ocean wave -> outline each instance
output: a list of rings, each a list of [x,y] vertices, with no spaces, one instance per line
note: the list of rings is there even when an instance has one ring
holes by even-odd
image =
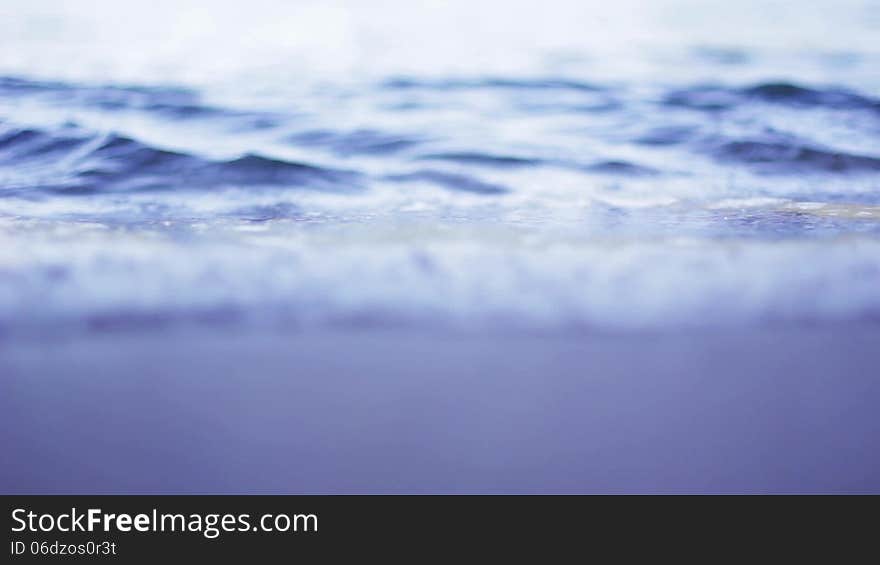
[[[256,154],[246,154],[230,160],[211,160],[192,154],[158,148],[120,134],[90,133],[71,126],[52,131],[29,128],[10,128],[0,131],[0,167],[20,171],[22,163],[42,163],[46,166],[36,173],[25,170],[22,174],[0,176],[0,193],[7,196],[36,191],[72,194],[91,194],[109,192],[126,192],[163,189],[168,190],[201,189],[224,186],[294,186],[338,190],[357,187],[360,175],[356,172],[279,159]]]
[[[798,106],[814,106],[838,109],[867,109],[880,111],[880,100],[861,95],[847,90],[838,88],[818,89],[791,83],[778,82],[757,84],[740,90],[743,95],[752,99]]]
[[[12,165],[37,159],[56,156],[65,154],[87,143],[92,138],[87,134],[78,131],[74,128],[62,128],[53,132],[32,128],[5,127],[0,123],[0,161]]]
[[[768,136],[764,138],[754,138],[711,140],[704,142],[708,152],[715,158],[723,162],[732,162],[747,165],[760,172],[784,174],[809,173],[859,173],[880,171],[880,157],[855,154],[814,145],[801,141],[778,136]]]
[[[383,132],[369,129],[359,129],[354,131],[340,132],[328,130],[315,130],[297,133],[287,137],[287,141],[293,144],[313,148],[318,147],[326,149],[339,156],[360,155],[389,155],[404,151],[422,142],[421,138]]]
[[[874,319],[880,311],[877,254],[877,181],[880,175],[875,97],[844,86],[768,80],[705,86],[696,82],[604,82],[585,73],[556,74],[550,67],[545,75],[420,76],[304,84],[203,87],[95,85],[5,77],[0,80],[0,233],[14,244],[0,247],[0,330],[13,331],[31,321],[42,328],[68,324],[96,331],[161,328],[184,323],[233,324],[280,319],[290,324],[415,324],[424,327],[653,329],[757,324],[773,321]]]
[[[743,87],[730,87],[707,85],[672,90],[664,96],[663,102],[667,105],[707,111],[716,111],[727,110],[751,102],[762,102],[797,107],[816,107],[840,110],[861,110],[880,111],[880,100],[873,98],[842,88],[815,88],[788,82],[766,82]]]
[[[632,176],[649,176],[659,174],[660,171],[654,168],[622,160],[603,160],[584,166],[583,169],[588,172],[611,175]]]

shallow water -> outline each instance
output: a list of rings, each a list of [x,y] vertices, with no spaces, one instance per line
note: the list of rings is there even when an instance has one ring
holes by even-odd
[[[643,2],[486,2],[259,2],[156,2],[139,7],[108,2],[5,2],[0,57],[0,332],[12,335],[197,325],[453,327],[470,330],[650,330],[876,320],[880,314],[880,30],[880,3],[870,0],[720,4],[682,0]]]

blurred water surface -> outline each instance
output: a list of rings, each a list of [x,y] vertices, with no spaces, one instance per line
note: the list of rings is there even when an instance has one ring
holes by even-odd
[[[425,327],[628,330],[877,319],[880,308],[880,3],[872,0],[702,2],[682,0],[599,2],[406,1],[77,2],[11,0],[0,9],[0,331],[15,334],[179,324],[406,325]]]

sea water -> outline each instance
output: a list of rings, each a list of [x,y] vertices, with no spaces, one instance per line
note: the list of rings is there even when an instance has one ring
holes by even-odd
[[[880,307],[880,3],[871,0],[700,2],[688,0],[625,1],[408,1],[79,2],[6,0],[0,17],[0,333],[18,335],[154,328],[172,325],[302,327],[373,326],[472,330],[623,331],[877,320]]]

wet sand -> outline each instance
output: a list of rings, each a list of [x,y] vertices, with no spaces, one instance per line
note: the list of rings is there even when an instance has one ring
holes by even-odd
[[[0,488],[3,493],[613,493],[880,492],[880,325],[824,326],[805,328],[629,335],[432,335],[426,332],[329,330],[298,333],[197,330],[166,333],[134,332],[41,340],[9,339],[0,343],[0,438],[3,448]]]

